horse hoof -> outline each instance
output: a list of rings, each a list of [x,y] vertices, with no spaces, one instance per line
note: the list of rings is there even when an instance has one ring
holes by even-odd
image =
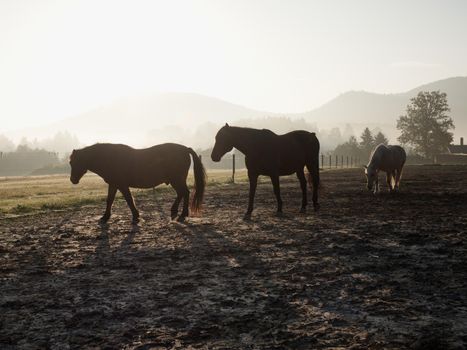
[[[176,219],[178,220],[176,221],[181,223],[185,221],[186,217],[187,216],[180,216]]]
[[[299,212],[302,214],[305,214],[306,212],[306,208],[304,207],[302,207]]]
[[[243,218],[244,221],[250,221],[251,219],[251,214],[245,214]]]
[[[275,215],[277,217],[283,217],[284,216],[283,212],[279,211],[277,211]]]
[[[320,207],[320,205],[318,204],[314,204],[313,207],[315,212],[319,211]]]
[[[171,213],[171,220],[175,220],[176,216],[177,218],[177,213]]]
[[[138,224],[140,220],[139,217],[134,218],[132,220],[132,224],[134,225]]]
[[[108,222],[109,218],[110,217],[104,216],[103,216],[98,220],[98,224],[106,224]]]

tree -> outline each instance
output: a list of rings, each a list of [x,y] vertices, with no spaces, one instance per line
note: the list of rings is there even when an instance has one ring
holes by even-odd
[[[411,99],[405,116],[400,116],[397,122],[397,128],[402,131],[398,139],[402,144],[411,144],[416,152],[428,158],[434,159],[435,155],[445,151],[453,139],[453,135],[449,130],[454,128],[453,120],[447,114],[450,110],[447,101],[447,95],[438,91],[425,92],[421,91],[416,97]]]
[[[360,150],[359,145],[355,136],[350,136],[349,140],[346,142],[337,146],[334,151],[333,153],[336,155],[343,156],[350,156],[355,157],[360,156]]]
[[[364,154],[368,153],[369,154],[372,150],[374,146],[374,138],[371,132],[368,127],[366,127],[360,137],[361,139],[360,145],[362,150]]]
[[[374,138],[374,145],[376,146],[380,144],[388,145],[388,140],[382,132],[380,131]]]
[[[14,144],[10,139],[5,136],[0,134],[0,152],[9,152],[14,150],[15,149],[15,145]]]

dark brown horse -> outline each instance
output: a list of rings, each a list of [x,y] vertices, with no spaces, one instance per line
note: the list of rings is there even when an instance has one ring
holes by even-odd
[[[175,189],[177,196],[171,208],[171,219],[177,217],[179,204],[183,198],[183,209],[179,218],[181,222],[188,214],[189,190],[186,183],[187,176],[190,166],[190,153],[193,159],[194,165],[195,191],[191,205],[192,211],[198,211],[201,207],[205,186],[205,171],[200,159],[193,149],[177,144],[167,143],[144,149],[134,149],[126,145],[118,144],[97,144],[78,150],[73,150],[70,158],[71,172],[70,181],[74,184],[78,184],[82,176],[89,170],[102,177],[109,186],[108,191],[106,210],[100,221],[107,222],[111,214],[111,209],[117,190],[121,192],[131,210],[134,223],[138,222],[139,213],[136,208],[129,188],[152,188],[163,183],[170,184]]]
[[[305,212],[307,204],[307,189],[304,168],[306,166],[310,174],[312,185],[312,198],[315,211],[319,208],[318,199],[319,171],[319,153],[320,145],[315,133],[298,130],[282,135],[278,135],[267,129],[260,130],[251,128],[231,127],[227,124],[218,131],[216,138],[216,142],[211,155],[212,161],[219,162],[223,155],[235,148],[245,154],[245,161],[247,168],[250,185],[248,209],[245,215],[246,220],[251,217],[258,176],[265,175],[271,178],[277,202],[277,213],[282,214],[282,200],[280,194],[279,176],[296,174],[300,182],[302,193],[302,199],[301,212]]]

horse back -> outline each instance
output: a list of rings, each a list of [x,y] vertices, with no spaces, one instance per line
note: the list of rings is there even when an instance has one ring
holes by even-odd
[[[304,167],[306,164],[310,164],[318,159],[320,146],[316,135],[307,131],[301,130],[296,130],[280,136],[280,148],[279,152],[280,156],[280,161],[283,174],[289,174],[295,172],[299,169]]]
[[[391,171],[402,168],[406,160],[406,155],[405,151],[401,146],[395,145],[389,145],[387,146],[383,145],[379,145],[375,150],[373,154],[372,159],[370,163],[374,161],[378,169],[385,171]]]
[[[107,183],[139,188],[147,188],[154,187],[162,183],[169,183],[176,177],[184,177],[186,178],[191,162],[188,150],[185,146],[171,143],[166,143],[143,149],[135,149],[126,145],[110,144],[106,144],[95,154],[94,169],[89,169],[104,178]]]
[[[287,144],[289,144],[296,148],[295,151],[299,153],[303,153],[305,158],[309,158],[319,153],[320,145],[315,133],[302,130],[296,130],[283,135],[282,136]]]

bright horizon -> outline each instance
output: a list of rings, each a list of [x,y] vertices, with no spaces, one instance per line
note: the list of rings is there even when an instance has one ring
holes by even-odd
[[[273,112],[302,112],[316,108],[342,93],[351,90],[362,90],[379,93],[400,93],[429,82],[455,76],[467,76],[467,46],[463,44],[467,31],[464,16],[467,12],[467,3],[463,1],[395,1],[390,4],[378,1],[213,1],[34,1],[7,1],[0,2],[0,114],[2,122],[0,132],[49,123],[84,112],[123,97],[169,92],[185,92],[206,95],[258,110]]]

